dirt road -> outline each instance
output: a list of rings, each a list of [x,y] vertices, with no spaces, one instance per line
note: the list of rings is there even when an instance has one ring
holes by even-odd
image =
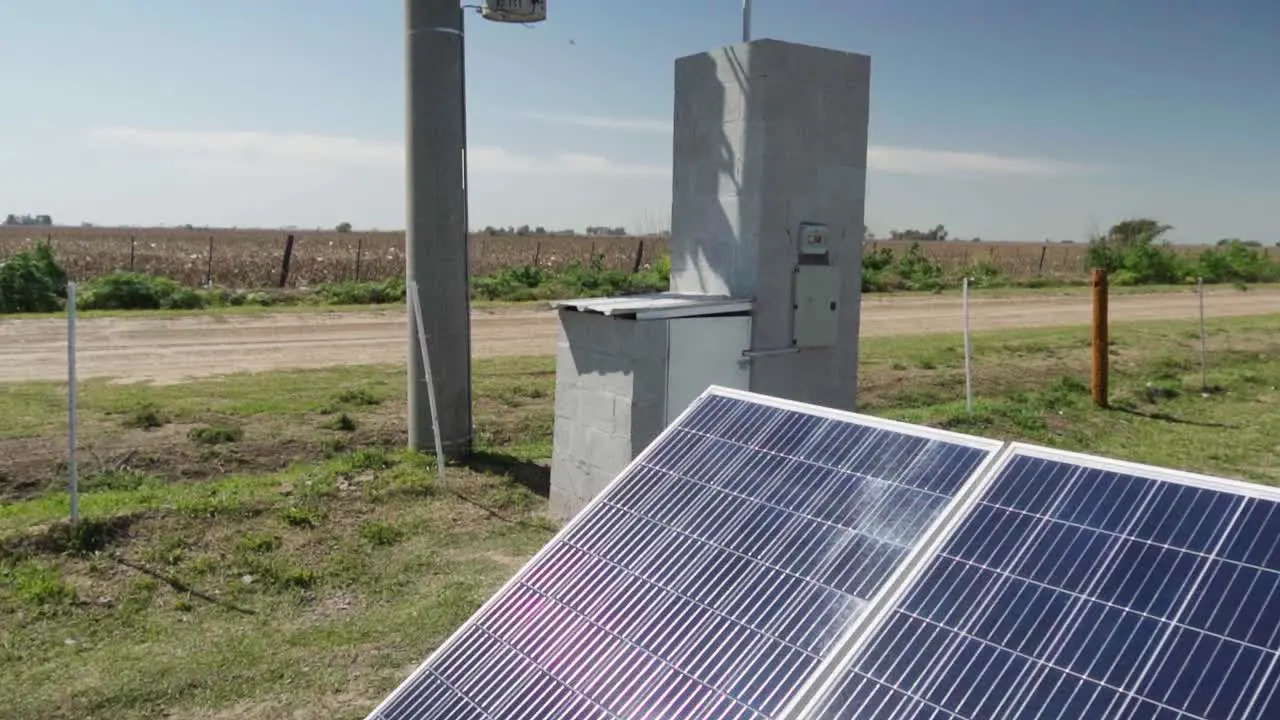
[[[180,382],[186,379],[237,372],[320,367],[347,364],[402,362],[407,344],[404,312],[388,310],[338,313],[286,313],[256,316],[118,317],[81,320],[78,330],[78,371],[81,378],[108,377],[124,381]],[[66,379],[65,320],[0,320],[0,382]],[[863,301],[862,336],[875,336],[960,331],[962,319],[959,298],[950,296],[866,296]],[[473,312],[473,354],[477,357],[548,354],[554,351],[557,328],[553,312],[542,310],[498,310]],[[1088,295],[1026,295],[978,298],[972,301],[973,330],[1022,327],[1087,324],[1091,313]],[[1113,296],[1111,303],[1111,320],[1190,319],[1196,317],[1197,298],[1193,292]],[[1280,313],[1280,289],[1268,288],[1242,292],[1231,289],[1215,289],[1206,296],[1207,316],[1218,317]]]

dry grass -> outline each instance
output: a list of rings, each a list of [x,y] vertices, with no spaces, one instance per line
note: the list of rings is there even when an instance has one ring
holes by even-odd
[[[385,280],[404,273],[403,232],[365,232],[238,230],[195,230],[152,228],[66,228],[0,227],[0,261],[44,238],[51,240],[57,255],[73,280],[80,281],[121,269],[169,277],[189,285],[213,284],[241,288],[274,287],[278,282],[287,234],[296,237],[287,287],[304,287],[350,280]],[[533,264],[551,270],[589,261],[593,254],[601,254],[606,268],[630,271],[669,251],[665,238],[562,236],[491,236],[474,233],[469,239],[469,256],[472,275],[489,275],[506,268]],[[1085,243],[962,242],[922,243],[922,250],[949,272],[980,263],[990,263],[1014,282],[1039,276],[1061,280],[1080,280],[1087,276]],[[868,242],[867,249],[890,248],[898,255],[910,248],[910,241],[878,240]],[[1188,245],[1177,249],[1196,255],[1206,246]],[[1271,256],[1280,256],[1280,248],[1266,248]]]

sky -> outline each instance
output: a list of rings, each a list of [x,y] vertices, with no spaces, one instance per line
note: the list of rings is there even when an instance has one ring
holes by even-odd
[[[1201,242],[1226,237],[1280,241],[1271,211],[1280,192],[1280,42],[1280,4],[1270,0],[1083,0],[1051,3],[996,0],[754,0],[753,35],[868,54],[872,67],[866,221],[874,233],[944,224],[952,236],[1004,240],[1081,240],[1127,217],[1154,217],[1172,226],[1174,241]],[[59,224],[331,227],[346,220],[362,230],[404,227],[404,2],[391,0],[0,0],[0,213],[49,213]],[[499,24],[466,14],[470,221],[474,228],[527,224],[555,229],[601,224],[654,233],[670,224],[674,60],[740,41],[739,0],[548,0],[548,21],[530,26]]]

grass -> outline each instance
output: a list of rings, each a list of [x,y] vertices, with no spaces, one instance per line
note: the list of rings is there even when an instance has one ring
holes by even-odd
[[[1091,356],[1087,329],[1034,329],[974,335],[975,414],[967,416],[964,400],[963,348],[960,337],[886,338],[866,342],[862,363],[861,409],[879,415],[994,437],[1024,440],[1050,446],[1280,485],[1280,373],[1280,314],[1214,321],[1209,336],[1209,392],[1202,392],[1196,327],[1187,323],[1125,323],[1112,326],[1110,411],[1093,409],[1088,385]]]
[[[298,304],[214,306],[198,309],[110,310],[78,311],[78,317],[86,319],[127,316],[131,318],[224,317],[301,314],[365,312],[403,312],[403,303],[377,304],[329,304],[304,303]],[[971,288],[972,298],[1002,298],[1032,296],[1086,296],[1091,289],[1082,281],[1075,284],[1052,284],[1042,287],[1000,286]],[[546,300],[493,300],[474,298],[469,303],[473,310],[487,312],[545,307]],[[1194,292],[1194,286],[1153,284],[1130,286],[1113,286],[1110,290],[1112,296]],[[960,288],[949,286],[937,291],[914,291],[906,290],[868,293],[867,297],[872,300],[900,295],[919,295],[960,296]],[[20,315],[0,315],[0,323],[42,319],[64,319],[65,311],[44,313],[27,313]],[[1269,290],[1280,286],[1274,283],[1257,283],[1247,286],[1251,290]],[[1242,291],[1227,285],[1210,286],[1212,292]]]
[[[530,489],[545,484],[553,415],[554,360],[542,357],[476,361],[477,462],[449,466],[447,485],[435,476],[433,458],[403,450],[402,367],[359,367],[240,376],[169,386],[86,384],[83,407],[91,460],[84,464],[83,524],[74,533],[65,526],[68,500],[59,485],[63,397],[57,385],[33,383],[0,388],[9,401],[0,406],[0,493],[0,694],[0,718],[285,717],[360,718],[367,712],[553,534],[542,495]],[[984,333],[974,337],[976,414],[965,413],[961,341],[953,335],[867,339],[863,344],[860,408],[867,413],[1280,485],[1280,315],[1214,321],[1210,336],[1209,392],[1201,392],[1195,327],[1179,323],[1126,323],[1113,326],[1113,410],[1092,409],[1086,385],[1090,352],[1084,328]],[[241,442],[208,446],[190,441],[190,427],[243,427]],[[52,445],[44,465],[16,460]],[[168,421],[159,428],[132,419],[151,411]],[[192,461],[212,469],[199,477],[187,472]],[[237,452],[261,459],[236,466]]]

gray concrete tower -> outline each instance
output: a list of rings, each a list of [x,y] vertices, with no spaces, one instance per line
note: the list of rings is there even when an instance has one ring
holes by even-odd
[[[406,112],[407,177],[406,278],[417,281],[435,384],[442,444],[446,456],[460,456],[470,451],[472,432],[466,202],[463,153],[465,141],[463,50],[463,11],[457,0],[406,0]],[[412,315],[408,317],[409,444],[414,450],[433,451],[434,441],[423,360]]]
[[[725,295],[753,299],[751,391],[852,411],[856,401],[861,272],[869,108],[870,57],[765,38],[679,59],[676,63],[671,292]]]

